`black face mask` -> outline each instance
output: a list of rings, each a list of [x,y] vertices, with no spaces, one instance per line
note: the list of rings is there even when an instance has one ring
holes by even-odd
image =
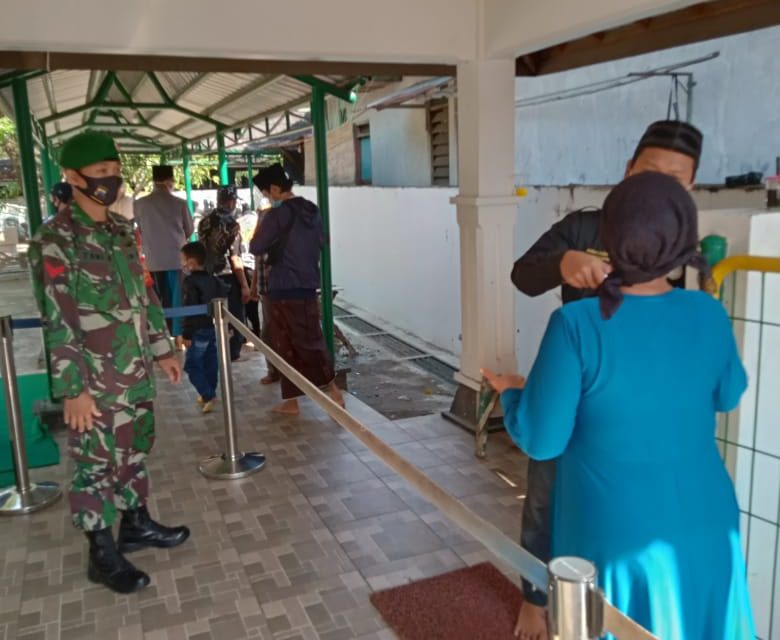
[[[81,192],[92,200],[101,205],[108,206],[114,203],[117,199],[119,191],[123,183],[122,176],[112,176],[97,178],[91,178],[79,173],[87,184],[86,188],[77,187]]]

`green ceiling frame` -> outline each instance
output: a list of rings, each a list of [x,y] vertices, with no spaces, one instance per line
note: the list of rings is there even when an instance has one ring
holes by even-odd
[[[314,89],[319,89],[326,93],[334,96],[349,103],[355,103],[357,99],[357,95],[351,87],[347,88],[338,86],[327,82],[313,76],[301,75],[294,75],[295,79],[309,86]],[[360,84],[359,80],[356,84]]]
[[[117,131],[143,145],[154,145],[155,149],[176,155],[181,149],[181,144],[187,144],[192,154],[215,154],[219,150],[197,141],[205,138],[190,139],[178,132],[178,126],[168,130],[154,125],[143,112],[173,110],[194,120],[204,122],[214,127],[216,140],[226,132],[241,131],[245,123],[229,126],[208,115],[199,113],[177,104],[154,72],[148,72],[144,74],[161,98],[160,102],[135,102],[131,93],[114,71],[107,71],[95,90],[93,98],[84,104],[51,114],[38,120],[33,119],[34,139],[41,145],[45,139],[50,145],[67,136],[92,128]],[[353,104],[358,96],[351,86],[338,86],[313,76],[297,75],[291,77],[311,87],[313,93],[328,94]],[[78,125],[47,136],[46,125],[79,113],[89,113],[83,122]],[[0,88],[10,85],[15,79],[27,80],[47,74],[44,70],[10,72],[0,75]],[[138,129],[145,129],[176,139],[177,143],[165,144],[141,135]],[[136,115],[132,120],[119,113],[120,109],[132,110]],[[280,119],[286,119],[289,126],[291,114],[285,105]],[[109,99],[113,88],[121,95],[121,100]],[[276,77],[254,84],[253,88],[274,81]],[[110,118],[114,122],[100,122],[98,118]],[[362,84],[366,81],[361,78],[354,84]],[[203,82],[203,77],[198,77],[198,83]]]
[[[42,125],[74,115],[85,112],[90,112],[90,117],[85,124],[94,124],[93,112],[97,109],[105,108],[112,109],[131,109],[137,112],[142,123],[150,128],[151,126],[141,112],[145,110],[173,110],[197,120],[209,123],[216,128],[227,126],[216,119],[198,113],[176,104],[167,92],[153,72],[149,72],[145,75],[152,83],[162,99],[162,102],[135,102],[132,98],[130,93],[112,70],[106,74],[98,88],[94,98],[85,104],[52,114],[39,120]],[[108,101],[108,96],[112,87],[116,87],[126,101]],[[182,138],[171,133],[175,137]]]
[[[140,129],[148,129],[168,136],[176,139],[180,142],[186,142],[188,139],[175,132],[170,131],[157,126],[150,123],[142,114],[138,113],[139,121],[135,122],[120,118],[120,114],[113,110],[107,110],[95,109],[92,113],[88,121],[67,130],[61,131],[49,136],[49,140],[55,140],[67,135],[75,133],[83,129],[94,127],[106,130],[119,128]],[[111,117],[115,123],[98,122],[97,117]],[[158,146],[166,147],[168,145],[161,145],[157,142]]]
[[[29,70],[27,71],[16,71],[0,74],[0,89],[6,88],[12,85],[15,80],[29,80],[46,74],[47,72],[43,70]]]

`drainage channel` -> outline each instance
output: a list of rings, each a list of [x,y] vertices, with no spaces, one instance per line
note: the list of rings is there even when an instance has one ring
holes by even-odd
[[[449,384],[454,384],[453,377],[457,370],[446,362],[421,350],[396,336],[371,323],[366,321],[337,305],[333,305],[334,319],[365,337],[374,341],[402,360],[419,368]]]

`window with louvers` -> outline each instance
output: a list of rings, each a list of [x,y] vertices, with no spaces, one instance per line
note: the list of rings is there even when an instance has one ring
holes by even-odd
[[[428,121],[428,128],[431,141],[432,181],[432,186],[450,186],[450,159],[449,110],[447,98],[430,100],[427,105]]]

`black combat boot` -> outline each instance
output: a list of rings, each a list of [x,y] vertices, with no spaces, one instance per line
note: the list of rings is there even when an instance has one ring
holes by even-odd
[[[118,548],[123,553],[127,553],[147,547],[156,547],[167,548],[176,546],[181,544],[189,538],[190,532],[186,526],[168,527],[155,522],[150,516],[146,506],[132,510],[128,510],[123,513],[118,538]]]
[[[149,576],[136,568],[120,554],[116,546],[111,528],[86,532],[89,543],[89,554],[88,579],[93,582],[103,584],[113,591],[118,593],[127,594],[135,592],[147,586],[150,582]]]

